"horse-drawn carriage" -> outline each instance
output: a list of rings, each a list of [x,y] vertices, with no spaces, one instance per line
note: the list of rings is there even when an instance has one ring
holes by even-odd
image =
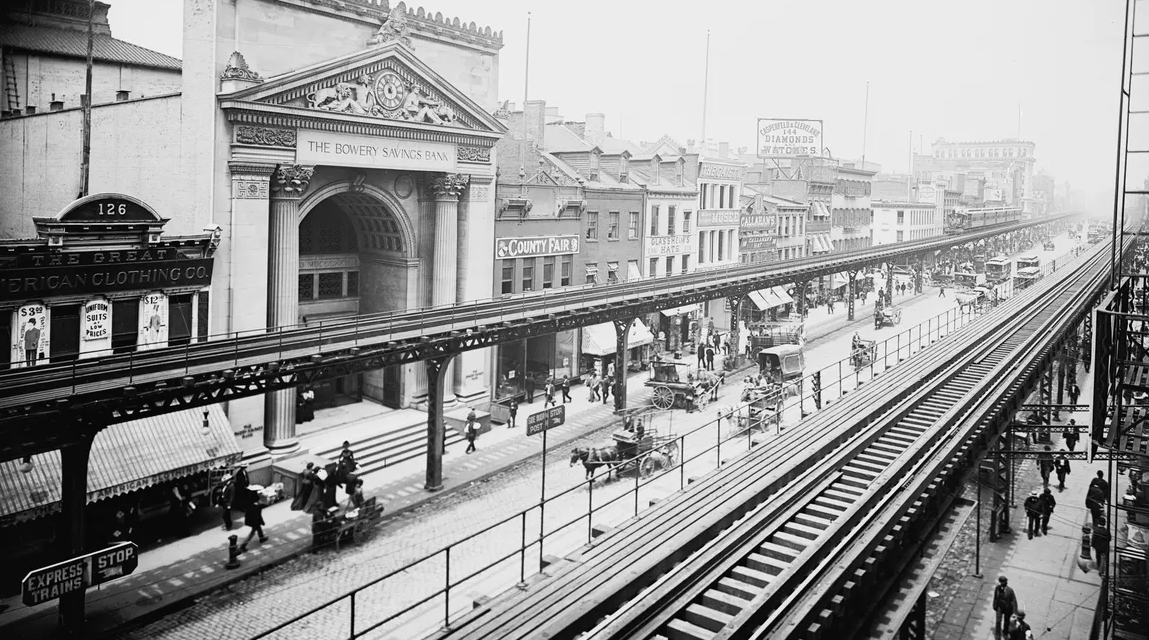
[[[1056,250],[1056,246],[1054,240],[1045,240],[1042,247],[1044,251],[1051,252]]]
[[[900,324],[902,311],[899,307],[892,306],[879,306],[875,308],[874,318],[875,324],[875,329],[880,329],[883,325],[895,326]]]
[[[685,407],[688,395],[700,401],[713,391],[722,382],[723,374],[701,370],[696,372],[690,371],[693,365],[687,360],[657,359],[650,362],[650,378],[643,384],[653,388],[652,397],[652,404],[660,410]]]
[[[863,340],[859,338],[855,338],[852,343],[850,358],[852,365],[857,369],[867,366],[876,360],[876,340]]]
[[[608,470],[608,477],[613,473],[636,471],[641,477],[648,477],[658,470],[672,468],[676,462],[678,454],[677,435],[672,433],[661,434],[647,415],[628,418],[625,427],[612,433],[615,444],[597,448],[575,448],[570,459],[571,466],[581,462],[586,470],[586,479],[591,479],[599,468],[605,466]]]
[[[772,424],[777,425],[780,420],[783,408],[783,388],[769,384],[762,386],[755,386],[747,388],[743,393],[741,400],[746,403],[746,414],[738,414],[738,427],[739,431],[758,429],[763,429]]]

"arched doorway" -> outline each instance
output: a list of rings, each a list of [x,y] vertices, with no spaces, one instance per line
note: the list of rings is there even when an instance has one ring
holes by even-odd
[[[380,197],[367,192],[341,191],[336,188],[334,193],[322,194],[307,207],[302,207],[299,231],[299,322],[309,325],[351,314],[366,314],[408,308],[412,263],[408,258],[410,243],[408,231],[402,221]],[[403,405],[403,379],[401,367],[396,367],[338,378],[315,386],[316,406],[320,408],[355,402],[367,396],[389,407],[398,408]]]

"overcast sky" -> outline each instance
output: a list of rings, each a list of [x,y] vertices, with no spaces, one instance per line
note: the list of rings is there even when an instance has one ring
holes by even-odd
[[[1021,138],[1035,141],[1038,165],[1076,188],[1112,192],[1124,0],[967,0],[957,3],[928,0],[712,0],[688,3],[664,0],[585,0],[576,3],[522,0],[480,3],[469,0],[427,0],[426,9],[505,32],[500,58],[500,97],[522,104],[527,13],[532,12],[529,98],[544,100],[569,119],[581,120],[587,112],[605,112],[608,130],[639,142],[670,134],[680,142],[701,137],[707,31],[711,32],[707,137],[754,149],[756,117],[822,119],[826,145],[837,158],[862,156],[867,80],[870,94],[865,156],[888,171],[906,171],[912,130],[915,150],[921,140],[926,153],[934,139],[977,141],[1016,137],[1021,104]],[[114,36],[173,56],[182,56],[180,0],[106,0],[112,5],[110,16]]]

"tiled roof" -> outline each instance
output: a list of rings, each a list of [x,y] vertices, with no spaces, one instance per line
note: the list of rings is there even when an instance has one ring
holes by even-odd
[[[0,46],[26,51],[47,53],[76,58],[87,58],[87,33],[82,31],[20,25],[0,26]],[[109,36],[96,34],[93,44],[93,59],[96,60],[180,71],[183,67],[180,60]]]
[[[242,455],[223,409],[219,404],[208,406],[209,434],[202,434],[203,409],[192,409],[111,425],[96,435],[91,450],[88,473],[88,503],[93,502],[238,461]],[[59,450],[32,456],[33,468],[29,473],[20,473],[18,460],[0,462],[0,525],[47,515],[60,509],[61,466]]]
[[[569,128],[561,124],[549,124],[544,127],[544,146],[550,153],[577,152],[588,151],[594,147],[582,139]]]

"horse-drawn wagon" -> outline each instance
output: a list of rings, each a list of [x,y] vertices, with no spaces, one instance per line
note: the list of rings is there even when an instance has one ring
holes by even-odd
[[[764,429],[771,424],[775,425],[779,423],[783,408],[783,388],[770,384],[763,386],[748,387],[743,393],[741,400],[746,403],[746,413],[738,415],[738,427],[739,431],[758,429]]]
[[[852,343],[850,358],[852,365],[857,369],[867,366],[876,360],[876,340],[863,340],[859,338],[855,338]]]
[[[591,479],[599,468],[605,466],[608,470],[608,475],[634,471],[644,478],[659,470],[673,467],[678,457],[678,436],[673,433],[661,433],[647,414],[627,419],[626,425],[612,434],[614,444],[595,448],[575,448],[570,459],[571,466],[581,462],[586,470],[586,479]]]
[[[660,410],[685,407],[688,396],[694,398],[700,405],[708,395],[712,394],[724,378],[724,374],[705,371],[692,372],[692,363],[684,360],[657,359],[650,362],[650,378],[643,384],[652,388],[652,404]]]
[[[880,329],[883,325],[895,326],[900,324],[902,313],[901,307],[891,306],[880,307],[880,306],[875,309],[874,317],[875,325],[875,329]]]

